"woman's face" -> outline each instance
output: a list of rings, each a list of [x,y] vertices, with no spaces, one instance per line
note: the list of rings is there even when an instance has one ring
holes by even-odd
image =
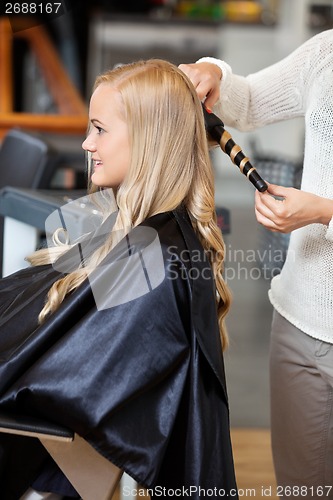
[[[90,125],[90,131],[86,139],[82,145],[83,149],[91,153],[93,165],[93,170],[91,181],[96,185],[100,187],[105,187],[116,188],[122,183],[128,170],[130,162],[130,150],[127,124],[121,117],[120,111],[121,107],[120,94],[107,84],[100,84],[94,92],[91,98],[89,111]]]

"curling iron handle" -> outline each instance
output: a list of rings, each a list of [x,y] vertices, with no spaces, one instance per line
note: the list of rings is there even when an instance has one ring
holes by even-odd
[[[259,192],[263,192],[267,190],[269,188],[268,187],[266,183],[260,176],[256,170],[255,170],[249,174],[249,179],[251,182]]]

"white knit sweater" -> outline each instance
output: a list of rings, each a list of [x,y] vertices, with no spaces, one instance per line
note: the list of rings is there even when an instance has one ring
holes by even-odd
[[[247,77],[233,75],[230,67],[225,62],[210,58],[204,58],[199,61],[213,62],[221,67],[223,74],[221,85],[221,99],[215,110],[226,124],[244,131],[275,122],[299,116],[305,116],[305,150],[303,175],[301,189],[333,200],[333,30],[328,30],[313,37],[280,62]],[[273,278],[269,293],[270,301],[279,313],[304,332],[317,339],[333,343],[333,218],[328,227],[321,224],[312,224],[294,231],[291,236],[287,259],[280,275]]]

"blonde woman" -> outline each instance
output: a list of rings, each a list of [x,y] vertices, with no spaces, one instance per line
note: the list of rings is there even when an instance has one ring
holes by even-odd
[[[160,496],[161,487],[198,499],[204,490],[212,498],[220,498],[222,490],[237,499],[229,432],[229,420],[222,352],[227,343],[223,321],[231,300],[222,276],[224,248],[221,233],[216,224],[212,170],[209,158],[201,105],[192,84],[178,68],[164,61],[150,60],[123,66],[98,77],[90,103],[90,128],[82,147],[88,152],[90,167],[90,192],[100,191],[103,202],[103,223],[92,238],[70,246],[61,257],[56,249],[35,254],[31,260],[35,266],[3,280],[0,285],[2,308],[0,347],[4,360],[0,367],[1,390],[0,407],[52,419],[73,429],[109,459],[150,490],[151,497]],[[29,485],[41,492],[50,491],[75,496],[75,492],[55,472],[51,481],[50,463],[43,468],[30,460],[25,465],[33,471],[21,485],[14,468],[0,483],[19,497]],[[78,266],[72,266],[79,247],[85,253]],[[110,191],[115,195],[117,213],[111,201]],[[11,447],[2,444],[4,457]],[[52,267],[46,260],[54,260],[54,252],[58,255]],[[63,272],[67,264],[71,266],[69,272]]]

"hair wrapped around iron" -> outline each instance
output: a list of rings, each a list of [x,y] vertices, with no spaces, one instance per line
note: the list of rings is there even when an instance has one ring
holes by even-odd
[[[249,158],[244,155],[240,146],[237,145],[233,140],[231,136],[224,128],[224,124],[219,117],[210,111],[203,105],[205,124],[206,130],[209,136],[220,145],[221,149],[227,154],[235,165],[239,167],[240,171],[248,178],[258,191],[262,192],[266,191],[268,187],[265,181],[261,178],[256,169],[250,162]]]

